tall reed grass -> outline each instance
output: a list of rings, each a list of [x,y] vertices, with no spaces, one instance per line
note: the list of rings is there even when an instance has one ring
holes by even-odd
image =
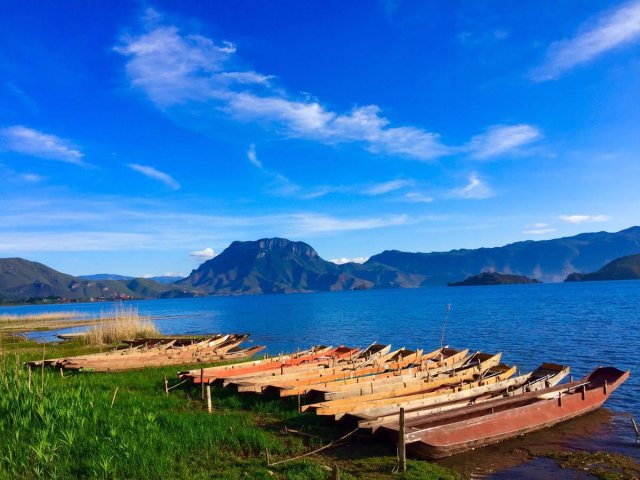
[[[85,343],[92,345],[101,345],[117,343],[122,340],[146,337],[157,337],[161,334],[149,317],[140,315],[138,308],[127,306],[117,305],[114,312],[106,313],[103,312],[98,322],[90,328],[86,334],[82,337]]]

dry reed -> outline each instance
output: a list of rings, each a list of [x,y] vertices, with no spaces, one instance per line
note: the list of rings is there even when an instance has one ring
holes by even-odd
[[[157,337],[161,335],[149,317],[141,316],[137,308],[120,306],[117,306],[114,312],[107,314],[102,313],[99,322],[91,327],[82,338],[87,344],[94,345],[100,345],[116,343],[122,340],[129,339],[147,337]]]
[[[84,319],[88,317],[85,314],[74,311],[67,311],[65,312],[56,312],[34,313],[21,315],[1,314],[0,317],[0,323],[27,322],[36,322],[58,320],[69,320]]]

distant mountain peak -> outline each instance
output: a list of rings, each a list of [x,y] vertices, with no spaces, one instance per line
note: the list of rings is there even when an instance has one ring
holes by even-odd
[[[245,250],[254,249],[260,252],[281,252],[310,257],[318,257],[317,253],[311,246],[304,242],[298,241],[292,241],[284,238],[276,237],[271,238],[264,238],[253,241],[234,241],[225,251]]]

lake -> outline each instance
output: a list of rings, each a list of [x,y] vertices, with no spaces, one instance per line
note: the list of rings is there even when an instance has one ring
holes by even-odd
[[[287,352],[317,344],[364,346],[375,341],[392,344],[396,347],[435,349],[439,346],[447,305],[451,305],[443,342],[453,347],[503,353],[503,362],[517,365],[524,373],[547,361],[570,365],[575,379],[580,378],[598,365],[609,365],[632,370],[631,378],[606,402],[606,408],[584,418],[520,440],[483,450],[483,465],[478,465],[478,455],[457,456],[453,462],[466,471],[482,471],[493,460],[497,469],[505,460],[505,451],[523,441],[525,446],[532,440],[544,445],[603,449],[623,452],[640,459],[640,448],[633,446],[635,435],[631,427],[630,415],[640,420],[640,333],[640,281],[603,282],[467,287],[433,287],[418,289],[381,290],[303,294],[196,298],[126,302],[139,308],[141,314],[157,317],[156,325],[164,334],[195,334],[221,332],[251,332],[253,344],[265,344],[269,353]],[[90,313],[112,310],[114,305],[107,303],[1,307],[0,313],[24,313],[59,310],[75,310]]]

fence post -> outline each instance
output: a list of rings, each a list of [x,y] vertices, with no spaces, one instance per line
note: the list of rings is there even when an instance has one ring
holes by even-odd
[[[406,456],[405,433],[405,409],[401,406],[399,417],[399,434],[398,445],[399,467],[400,472],[406,472]]]

